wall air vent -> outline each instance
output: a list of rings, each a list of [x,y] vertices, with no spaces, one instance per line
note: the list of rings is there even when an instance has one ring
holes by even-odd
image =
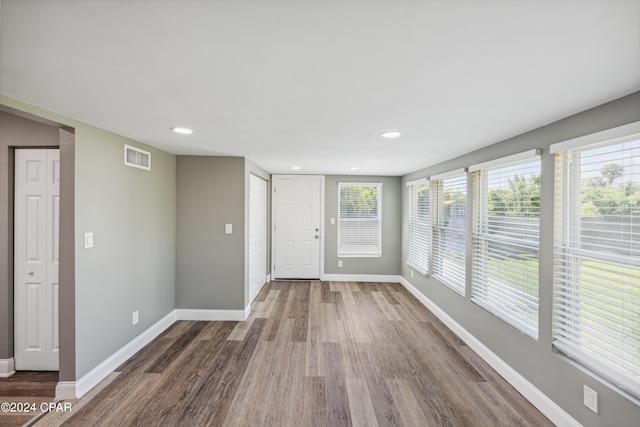
[[[151,153],[132,146],[126,145],[125,143],[124,150],[124,164],[129,166],[146,170],[151,170]]]

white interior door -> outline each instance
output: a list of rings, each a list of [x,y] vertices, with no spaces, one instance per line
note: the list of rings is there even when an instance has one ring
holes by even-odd
[[[59,190],[60,172],[59,149],[21,149],[15,151],[14,249],[14,354],[16,370],[58,370],[59,359],[58,315],[59,211]]]
[[[249,256],[249,268],[250,302],[256,297],[265,283],[267,278],[266,268],[267,256],[267,182],[256,176],[250,174],[250,208],[249,245],[250,249]]]
[[[273,178],[274,230],[274,269],[272,273],[274,278],[289,279],[320,279],[321,216],[321,193],[323,177],[315,176],[283,176]]]

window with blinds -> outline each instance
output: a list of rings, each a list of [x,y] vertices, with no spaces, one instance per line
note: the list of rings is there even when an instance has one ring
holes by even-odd
[[[433,245],[433,276],[441,282],[462,295],[465,295],[466,225],[466,212],[467,180],[464,169],[431,177],[434,198]]]
[[[429,270],[429,243],[431,234],[430,223],[430,204],[429,183],[427,179],[415,181],[407,183],[409,198],[408,246],[407,264],[422,274],[427,274]]]
[[[537,149],[470,167],[473,174],[472,280],[472,301],[534,339],[538,338],[538,292],[539,274],[538,270],[540,197],[540,162]]]
[[[382,220],[381,201],[382,183],[339,183],[339,207],[338,230],[338,257],[378,257],[382,255]]]
[[[552,146],[552,152],[556,153],[553,328],[553,344],[555,348],[601,375],[628,392],[640,398],[640,121],[632,135],[614,138],[605,142],[580,146],[585,137]]]

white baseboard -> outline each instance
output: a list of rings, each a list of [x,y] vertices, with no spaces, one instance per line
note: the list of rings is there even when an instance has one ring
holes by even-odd
[[[16,373],[15,372],[14,358],[12,356],[11,358],[5,359],[0,359],[0,378],[6,378],[11,376]]]
[[[557,426],[571,426],[579,427],[582,425],[572,417],[504,361],[500,358],[475,337],[412,285],[405,277],[399,276],[399,282],[410,292],[427,308],[458,336],[509,383]]]
[[[378,282],[376,283],[385,282],[400,282],[402,276],[396,275],[377,275],[355,274],[321,274],[321,280],[326,281],[336,281],[359,282]]]
[[[79,398],[85,394],[111,373],[119,366],[140,350],[164,331],[176,321],[175,309],[139,335],[105,360],[77,381],[67,381],[59,382],[56,387],[56,400],[73,399]]]
[[[73,399],[79,398],[81,396],[77,396],[76,390],[76,386],[77,382],[73,381],[62,381],[57,383],[55,391],[55,400],[57,401]]]
[[[78,399],[84,395],[110,374],[119,366],[140,350],[178,320],[193,320],[216,321],[226,320],[235,321],[243,321],[247,319],[251,311],[250,305],[243,310],[208,310],[186,309],[175,309],[113,354],[77,381],[61,381],[56,385],[55,400]],[[12,365],[14,360],[10,359]]]
[[[244,310],[227,310],[205,309],[176,309],[175,311],[177,320],[209,321],[242,321],[246,320],[250,313],[251,309],[249,304]]]

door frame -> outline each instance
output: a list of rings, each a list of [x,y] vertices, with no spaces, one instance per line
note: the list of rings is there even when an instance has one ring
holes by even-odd
[[[268,282],[269,278],[268,258],[269,250],[269,220],[268,216],[269,208],[269,181],[255,174],[250,173],[249,178],[249,221],[248,238],[249,249],[248,253],[249,273],[249,303],[252,303],[255,298],[260,292],[263,286]],[[252,295],[252,283],[251,279],[252,263],[252,250],[251,246],[252,242],[252,229],[253,225],[252,216],[253,211],[251,207],[252,199],[251,180],[255,178],[264,182],[265,199],[264,216],[265,248],[264,266],[265,274],[265,281],[256,292],[255,295]]]
[[[326,228],[325,221],[325,175],[286,175],[272,175],[271,184],[271,206],[272,210],[271,215],[271,263],[270,267],[272,280],[278,280],[275,268],[276,262],[276,250],[277,232],[275,226],[277,222],[275,196],[273,192],[276,186],[276,182],[279,180],[312,178],[320,181],[320,226],[319,269],[319,279],[322,280],[324,276],[324,262],[325,232]]]

